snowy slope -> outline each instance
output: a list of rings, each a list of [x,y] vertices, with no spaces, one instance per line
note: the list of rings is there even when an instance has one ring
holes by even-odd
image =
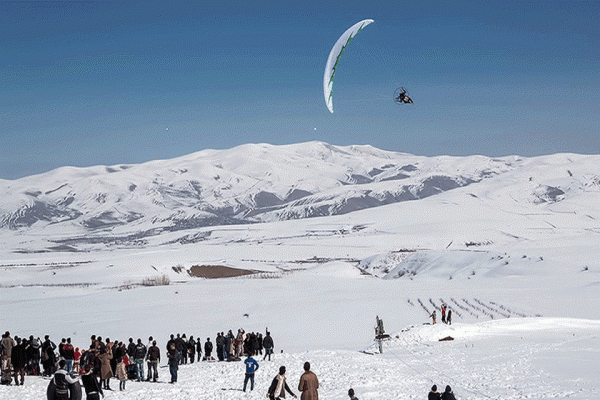
[[[460,399],[501,399],[598,398],[596,367],[600,349],[600,174],[598,156],[563,154],[532,158],[439,157],[430,158],[388,153],[368,147],[335,148],[318,142],[285,147],[250,145],[242,150],[204,152],[177,160],[153,162],[104,175],[103,167],[82,170],[62,169],[40,176],[5,182],[2,212],[8,215],[15,199],[31,199],[34,188],[44,200],[75,182],[74,173],[82,176],[81,190],[93,200],[80,202],[94,210],[93,193],[105,191],[107,200],[118,197],[119,191],[102,186],[127,187],[136,169],[139,180],[133,194],[152,177],[158,181],[193,158],[217,157],[224,170],[233,171],[235,164],[255,178],[265,172],[263,162],[273,165],[267,190],[282,197],[294,185],[319,192],[294,201],[334,194],[332,202],[348,200],[368,186],[373,193],[397,190],[399,181],[413,181],[416,187],[432,176],[460,177],[465,184],[411,201],[402,201],[335,215],[297,219],[286,216],[291,204],[246,218],[271,222],[155,230],[151,235],[137,235],[165,224],[146,216],[130,222],[92,229],[81,224],[87,214],[58,223],[40,219],[28,226],[0,228],[0,326],[18,336],[50,334],[55,339],[70,335],[78,345],[85,345],[91,333],[121,339],[155,336],[163,349],[169,334],[177,332],[204,338],[229,330],[263,331],[267,326],[275,337],[277,361],[261,364],[254,394],[241,393],[242,367],[238,362],[183,366],[178,386],[130,383],[127,394],[111,393],[105,398],[223,399],[262,398],[278,366],[287,365],[293,390],[305,360],[310,360],[322,380],[322,398],[345,399],[348,387],[354,387],[360,399],[424,398],[431,384],[452,385]],[[356,162],[353,173],[388,164],[417,166],[406,179],[352,184],[339,184],[356,156],[385,160],[383,164]],[[288,158],[306,161],[306,156],[339,158],[339,176],[334,163],[320,165],[322,176],[287,174],[276,166]],[[187,274],[193,265],[223,266],[260,271],[253,275],[227,279],[200,279]],[[0,387],[0,399],[42,399],[45,381],[29,380],[24,388]],[[384,355],[376,354],[373,338],[375,315],[383,319],[392,339],[384,344]],[[444,302],[454,310],[454,325],[428,325],[430,313]],[[139,207],[129,211],[143,214],[152,208],[170,213],[163,194],[160,206],[132,194]],[[170,277],[170,286],[137,286],[143,279],[163,274]],[[108,180],[95,186],[89,179],[96,173]],[[232,184],[230,190],[241,200],[243,191]],[[453,336],[454,342],[437,342],[444,336]]]
[[[100,166],[87,168],[65,167],[43,174],[0,183],[0,229],[10,229],[34,233],[50,225],[58,225],[61,232],[74,236],[94,234],[106,242],[133,242],[165,232],[208,226],[237,224],[343,214],[358,210],[402,201],[420,199],[475,182],[513,169],[512,158],[494,160],[483,157],[456,158],[448,157],[427,158],[379,150],[369,146],[333,146],[319,141],[287,146],[250,144],[223,151],[207,150],[171,160],[154,161],[139,165]],[[110,233],[118,233],[118,238],[110,238]]]

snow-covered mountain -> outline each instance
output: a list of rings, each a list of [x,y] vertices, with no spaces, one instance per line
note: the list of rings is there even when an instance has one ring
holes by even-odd
[[[129,382],[127,391],[107,393],[106,399],[262,399],[280,364],[288,367],[290,381],[297,384],[304,361],[310,361],[320,380],[322,398],[346,400],[349,386],[363,399],[423,398],[432,384],[452,386],[459,399],[598,398],[596,365],[600,354],[600,156],[561,154],[538,157],[423,157],[382,151],[366,146],[339,147],[314,142],[288,146],[248,145],[224,151],[205,151],[172,160],[125,166],[62,169],[13,181],[0,181],[2,225],[0,235],[0,325],[19,337],[50,335],[52,339],[70,336],[78,346],[87,345],[91,334],[118,339],[155,337],[161,350],[170,334],[179,333],[205,338],[230,329],[273,332],[276,352],[273,362],[259,360],[256,391],[242,393],[243,364],[208,362],[182,366],[178,385]],[[28,376],[24,386],[0,386],[0,398],[34,400],[44,395],[47,380]],[[389,338],[381,355],[373,339],[375,318],[383,318]],[[453,310],[453,325],[429,324],[432,311],[440,312],[443,303]],[[236,270],[250,273],[232,279],[219,272]],[[164,277],[169,284],[153,285],[151,279]],[[210,276],[194,274],[195,270],[216,272]],[[167,369],[161,369],[160,380],[167,380]]]
[[[154,161],[136,165],[99,166],[84,168],[64,167],[42,174],[9,181],[0,179],[0,229],[15,231],[25,235],[53,234],[47,248],[27,249],[32,251],[63,250],[77,251],[83,245],[95,244],[144,245],[146,238],[161,234],[211,226],[244,224],[345,214],[358,210],[404,201],[421,199],[454,189],[493,180],[500,189],[488,195],[531,205],[554,203],[589,190],[600,190],[600,156],[561,155],[530,158],[516,157],[490,158],[481,156],[461,157],[425,157],[381,150],[368,146],[334,146],[320,141],[291,145],[248,144],[227,150],[207,150],[174,159]],[[204,236],[186,233],[175,239],[184,242],[202,240]]]

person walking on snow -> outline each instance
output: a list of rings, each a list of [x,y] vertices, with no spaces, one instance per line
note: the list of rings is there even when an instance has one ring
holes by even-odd
[[[298,390],[302,392],[301,396],[301,400],[318,400],[318,390],[319,384],[317,376],[310,370],[310,363],[305,361],[304,368],[305,372],[301,376],[298,387]]]
[[[436,324],[436,311],[434,310],[432,314],[430,316],[432,319],[432,323],[435,324]]]
[[[247,384],[250,379],[251,384],[250,389],[252,391],[254,387],[254,375],[255,371],[259,369],[259,364],[252,357],[252,353],[250,353],[244,362],[244,363],[246,367],[246,371],[245,375],[243,391],[245,392],[246,390]]]
[[[286,391],[295,398],[298,398],[291,390],[287,384],[285,375],[286,369],[285,365],[279,368],[279,373],[273,380],[268,390],[267,397],[271,400],[280,400],[285,398],[285,393]]]

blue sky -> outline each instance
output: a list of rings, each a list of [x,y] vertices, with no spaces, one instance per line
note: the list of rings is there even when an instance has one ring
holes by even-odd
[[[600,2],[489,2],[341,1],[223,1],[201,2],[1,1],[0,9],[0,179],[14,179],[66,165],[78,166],[122,164],[169,158],[209,148],[223,149],[246,143],[285,144],[316,140],[342,145],[369,144],[384,149],[423,155],[534,155],[567,152],[600,154]],[[366,17],[376,20],[359,34],[344,54],[336,74],[333,115],[325,107],[322,90],[324,67],[330,48],[347,28]],[[416,105],[399,107],[392,99],[395,88],[406,86]]]

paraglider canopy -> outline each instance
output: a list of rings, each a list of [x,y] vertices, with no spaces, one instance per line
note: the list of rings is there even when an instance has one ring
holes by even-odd
[[[354,39],[355,35],[359,32],[366,26],[374,22],[372,19],[365,19],[355,24],[344,32],[336,42],[330,52],[325,68],[323,85],[324,87],[324,96],[327,107],[332,114],[333,112],[333,105],[332,90],[335,73],[341,56],[349,43]]]

